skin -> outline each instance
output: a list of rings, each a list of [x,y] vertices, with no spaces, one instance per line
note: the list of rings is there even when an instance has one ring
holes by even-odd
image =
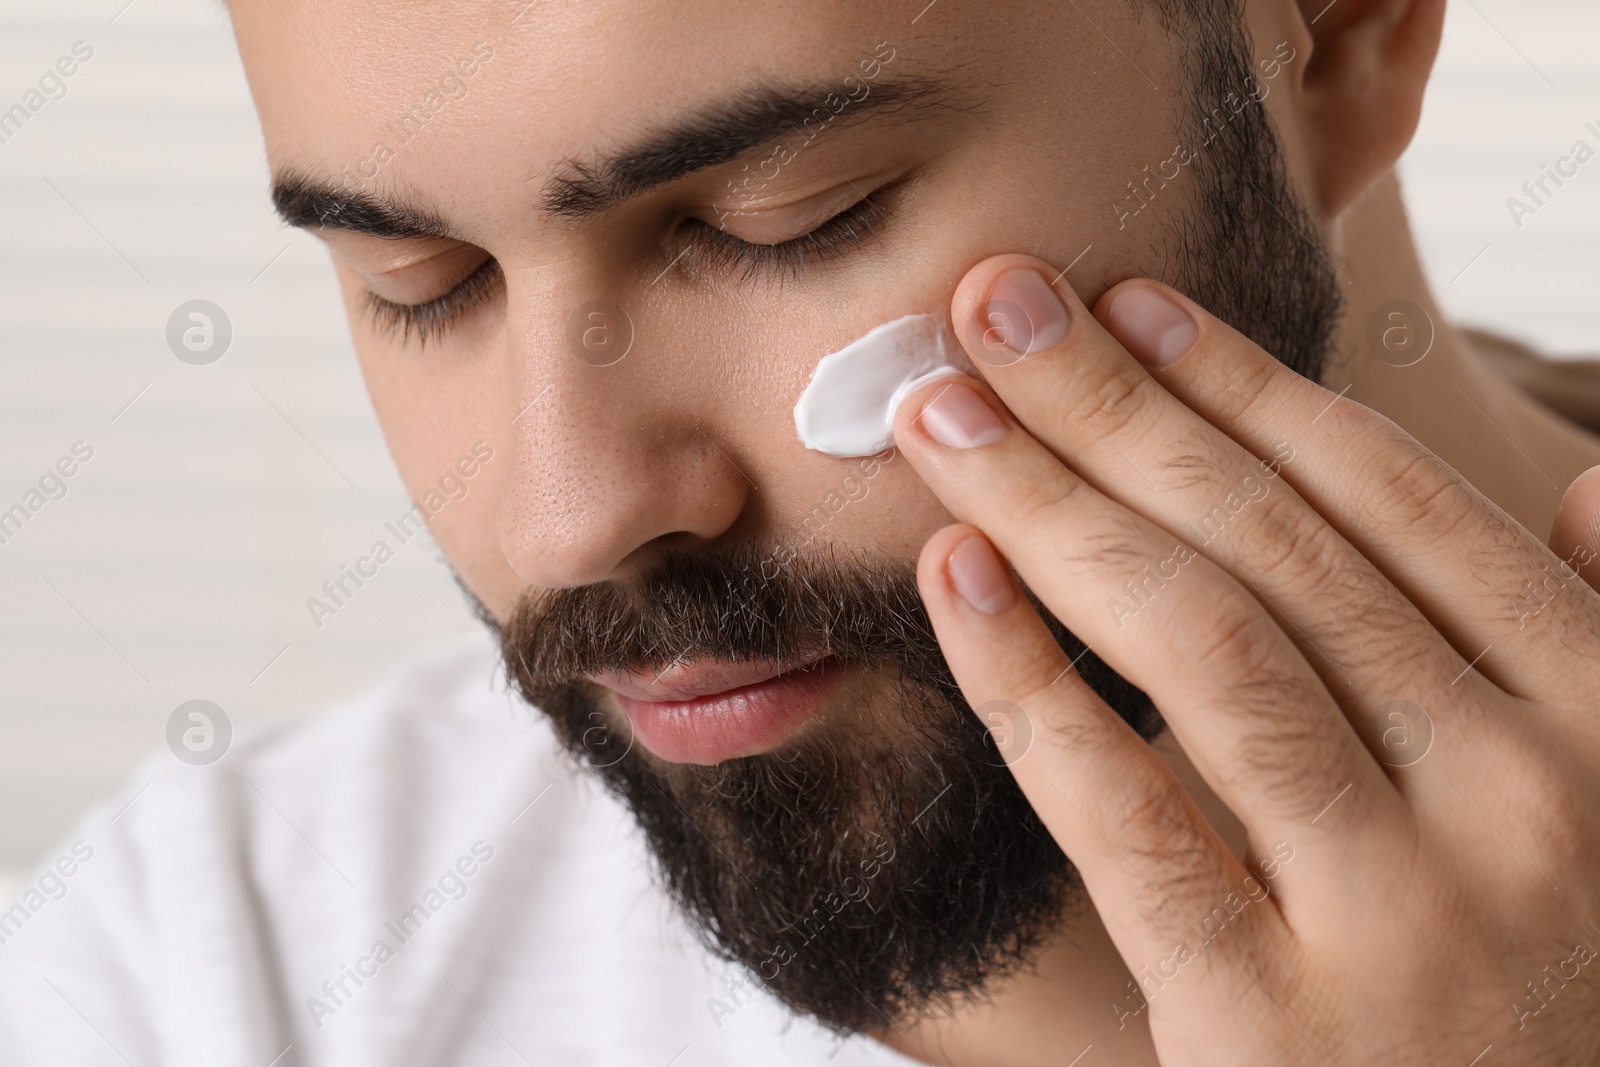
[[[1591,711],[1600,676],[1600,598],[1558,557],[1388,419],[1299,377],[1185,298],[1148,281],[1126,281],[1089,309],[1062,291],[1073,325],[1061,345],[1007,365],[982,364],[986,388],[971,379],[924,388],[897,415],[897,442],[909,461],[963,522],[938,532],[920,554],[919,583],[947,657],[970,704],[1010,699],[1032,725],[1033,743],[1007,753],[1009,767],[1058,842],[1076,860],[1116,950],[1143,977],[1151,1036],[1162,1064],[1467,1063],[1491,1046],[1521,1063],[1589,1062],[1600,1048],[1600,983],[1592,972],[1597,915],[1586,889],[1600,874],[1600,732]],[[996,548],[1060,619],[1156,701],[1204,778],[1246,827],[1243,858],[1223,840],[1166,765],[1080,680],[995,553]],[[1249,477],[1271,485],[1193,552],[1171,534]],[[1162,367],[1144,329],[1152,299],[1180,307],[1192,324],[1183,355]],[[977,266],[964,280],[954,307],[972,316],[1004,270],[1050,270],[1029,257],[1004,256]],[[1124,579],[1177,556],[1163,583],[1131,619],[1104,610]],[[1523,579],[1560,573],[1559,591],[1534,611],[1517,608]],[[990,425],[974,446],[940,432],[963,401],[965,426]],[[1521,990],[1550,966],[1561,972],[1544,1003]],[[1403,731],[1430,729],[1431,745],[1408,748]],[[1218,916],[1215,932],[1197,933],[1194,916]],[[1392,700],[1420,709],[1392,718]]]
[[[800,448],[788,413],[817,359],[896,315],[946,306],[965,330],[1006,254],[1027,254],[1073,307],[1073,332],[1060,348],[994,374],[984,395],[1013,413],[1009,441],[953,459],[912,428],[868,495],[831,518],[826,537],[921,561],[923,591],[962,684],[1021,703],[1049,737],[1089,737],[1122,762],[1094,769],[1079,746],[1042,742],[1015,770],[1069,855],[1087,871],[1100,914],[1064,926],[1035,969],[935,1019],[876,1036],[929,1063],[1066,1062],[1088,1043],[1101,1063],[1277,1063],[1320,1062],[1239,979],[1246,946],[1267,953],[1266,993],[1338,1063],[1378,1055],[1368,1042],[1427,1052],[1437,1024],[1466,1064],[1511,1016],[1504,1006],[1578,928],[1482,824],[1441,837],[1438,822],[1474,817],[1447,784],[1505,782],[1475,799],[1559,886],[1591,884],[1594,871],[1541,825],[1592,835],[1578,783],[1595,750],[1571,700],[1577,669],[1562,652],[1490,653],[1461,701],[1438,687],[1490,640],[1507,649],[1505,605],[1552,533],[1563,557],[1593,531],[1600,479],[1580,480],[1559,513],[1560,490],[1600,460],[1600,444],[1555,420],[1479,370],[1428,294],[1390,168],[1412,135],[1438,36],[1443,2],[1250,0],[1245,10],[1258,57],[1285,41],[1295,50],[1265,101],[1320,244],[1346,275],[1349,312],[1327,385],[1351,391],[1307,434],[1323,395],[1273,378],[1273,400],[1243,407],[1227,389],[1263,357],[1193,307],[1202,346],[1157,381],[1095,327],[1073,290],[1093,301],[1118,281],[1158,271],[1157,236],[1186,210],[1179,185],[1122,232],[1109,205],[1145,167],[1170,155],[1180,48],[1140,6],[1103,0],[1036,10],[1034,5],[631,3],[482,5],[234,0],[232,15],[273,168],[326,176],[361,167],[390,124],[481,40],[495,56],[364,188],[423,207],[448,223],[454,238],[392,241],[325,229],[372,401],[404,481],[418,499],[482,439],[496,456],[431,526],[459,575],[499,619],[526,593],[633,576],[664,551],[793,532],[848,473],[848,463]],[[1228,642],[1168,711],[1177,737],[1135,752],[1070,680],[1034,701],[1030,686],[1053,662],[1022,609],[987,617],[952,597],[945,564],[981,528],[1037,590],[1125,576],[1039,555],[1037,539],[1080,546],[1093,530],[1050,513],[1031,540],[1021,529],[1027,476],[1059,489],[1079,472],[1097,514],[1170,522],[1199,490],[1150,495],[1084,426],[1027,404],[1019,382],[1083,362],[1079,392],[1137,381],[1171,418],[1208,432],[1207,461],[1231,471],[1295,429],[1295,457],[1276,483],[1295,506],[1244,513],[1240,554],[1185,567],[1191,594],[1165,598],[1128,631],[1158,636],[1143,652],[1109,634],[1114,664],[1144,685],[1160,642],[1199,641],[1184,625],[1207,592],[1280,578],[1291,621],[1350,672],[1404,674],[1374,634],[1325,635],[1329,617],[1366,618],[1372,605],[1336,587],[1319,601],[1317,561],[1266,553],[1257,525],[1270,518],[1342,546],[1344,565],[1419,600],[1406,635],[1430,670],[1408,698],[1433,710],[1441,747],[1417,778],[1387,774],[1338,722],[1339,699],[1293,627],[1251,615],[1265,674],[1305,690],[1284,706],[1316,730],[1275,743],[1276,770],[1247,775],[1227,748],[1251,723],[1215,706],[1242,678]],[[832,128],[750,199],[728,193],[754,152],[581,222],[542,215],[536,193],[564,164],[765,78],[831,85],[886,40],[901,66],[945,76],[969,107]],[[1107,1010],[1137,968],[1170,953],[1167,911],[1044,782],[1066,779],[1086,806],[1137,842],[1163,832],[1197,844],[1194,872],[1140,864],[1184,915],[1284,839],[1296,853],[1240,935],[1214,946],[1176,992],[1129,1019]],[[793,237],[882,183],[898,188],[891,217],[861,249],[792,277],[743,280],[691,248],[679,223],[695,217],[757,243]],[[1457,489],[1444,513],[1502,539],[1506,557],[1492,568],[1429,556],[1437,513],[1387,523],[1384,540],[1355,534],[1364,518],[1406,505],[1383,479],[1414,438],[1522,526],[1495,527],[1482,503]],[[487,255],[503,266],[505,289],[426,347],[374,325],[363,292],[406,303],[442,295]],[[1439,332],[1425,361],[1401,370],[1378,362],[1363,341],[1369,315],[1395,297],[1421,306]],[[564,339],[575,308],[599,297],[622,307],[636,330],[635,348],[610,368],[577,360]],[[1115,405],[1091,409],[1158,485],[1175,446],[1152,430],[1114,426]],[[1575,644],[1595,632],[1589,591],[1579,588],[1534,624]],[[1356,846],[1374,842],[1390,867],[1420,857],[1408,907],[1372,922],[1391,877]],[[1548,710],[1548,732],[1504,734],[1511,692]],[[1304,825],[1328,795],[1335,769],[1363,785],[1337,819]],[[1593,1040],[1542,1019],[1526,1062],[1554,1062],[1562,1040]],[[1470,607],[1415,593],[1483,579],[1495,590]],[[1104,623],[1103,601],[1046,600],[1070,625]],[[1390,959],[1389,987],[1356,984],[1349,960]],[[1455,980],[1502,947],[1510,960],[1477,969],[1500,984],[1457,993]],[[979,463],[1007,506],[975,509],[969,494]],[[1511,915],[1521,900],[1553,923],[1537,929]],[[1477,739],[1460,734],[1461,721],[1494,726]],[[1471,950],[1439,968],[1441,944]]]

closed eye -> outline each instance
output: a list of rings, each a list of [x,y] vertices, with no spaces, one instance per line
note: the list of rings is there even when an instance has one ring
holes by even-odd
[[[888,217],[881,190],[865,197],[801,235],[771,244],[746,241],[699,219],[688,218],[681,224],[693,231],[689,251],[699,268],[737,275],[742,282],[764,275],[795,279],[808,267],[830,262],[862,247]],[[498,261],[491,257],[444,295],[415,305],[391,301],[366,290],[363,304],[376,328],[405,342],[414,334],[420,345],[447,335],[467,314],[499,295],[506,279]]]
[[[366,308],[378,331],[398,336],[404,342],[414,331],[420,345],[425,346],[430,337],[441,338],[455,327],[465,315],[498,295],[504,284],[504,274],[497,260],[491,257],[444,295],[419,304],[406,304],[388,300],[369,291],[364,294]]]
[[[880,196],[881,190],[863,198],[807,232],[796,237],[770,244],[747,241],[700,219],[687,219],[684,224],[694,231],[690,248],[698,267],[737,275],[742,282],[764,274],[791,279],[799,277],[807,267],[832,261],[861,247],[889,216]]]

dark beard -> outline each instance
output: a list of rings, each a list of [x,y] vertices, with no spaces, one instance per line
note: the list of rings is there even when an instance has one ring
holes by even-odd
[[[1176,227],[1174,252],[1152,276],[1173,286],[1303,376],[1321,383],[1328,368],[1345,306],[1337,270],[1323,250],[1324,236],[1291,187],[1277,137],[1261,103],[1250,102],[1235,116],[1226,101],[1245,95],[1247,85],[1263,83],[1253,67],[1240,0],[1157,0],[1164,24],[1186,44],[1185,57],[1189,83],[1195,87],[1188,100],[1190,114],[1177,135],[1200,152],[1194,175],[1198,184],[1192,212]],[[1199,148],[1215,132],[1215,140]]]
[[[521,606],[503,632],[503,649],[509,673],[526,699],[549,715],[563,744],[628,804],[643,830],[665,886],[713,951],[746,967],[788,1005],[842,1032],[881,1026],[985,984],[1025,959],[1082,896],[1078,876],[1019,790],[983,723],[968,709],[934,636],[910,566],[881,559],[800,555],[778,567],[776,557],[744,544],[719,553],[666,556],[633,586],[595,585],[557,591]],[[880,691],[827,711],[825,727],[766,754],[706,766],[666,764],[631,746],[628,731],[601,711],[599,687],[574,678],[614,668],[653,672],[681,658],[791,662],[823,652]],[[1084,677],[1149,740],[1162,725],[1148,699],[1090,654],[1078,663]],[[1073,657],[1084,651],[1080,642],[1051,618],[1056,637]]]
[[[663,558],[636,582],[558,590],[522,603],[501,634],[507,671],[529,703],[545,711],[568,750],[628,804],[642,828],[665,887],[713,952],[742,965],[791,1007],[842,1033],[875,1029],[945,1006],[1023,965],[1085,898],[1077,872],[1044,829],[954,682],[929,625],[909,563],[856,555],[763,553],[752,544]],[[1176,232],[1163,235],[1169,258],[1150,274],[1174,284],[1303,375],[1320,380],[1343,306],[1331,265],[1311,242],[1319,233],[1290,190],[1274,135],[1258,103],[1221,123],[1193,166],[1194,210]],[[601,691],[582,676],[609,670],[653,671],[679,659],[792,661],[823,652],[856,670],[857,705],[829,710],[827,726],[770,753],[709,766],[668,765],[631,746],[627,728],[602,712]],[[1254,74],[1239,15],[1228,0],[1162,0],[1161,19],[1186,41],[1187,80],[1195,87],[1180,137],[1198,144],[1205,116]],[[1164,728],[1156,708],[1043,611],[1083,678],[1147,741]]]

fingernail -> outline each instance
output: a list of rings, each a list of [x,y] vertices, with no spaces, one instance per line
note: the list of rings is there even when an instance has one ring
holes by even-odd
[[[960,542],[948,557],[946,568],[952,587],[960,597],[973,607],[987,614],[998,615],[1011,607],[1015,599],[1015,592],[1007,572],[987,540],[980,535],[972,535]]]
[[[1066,307],[1038,271],[1027,268],[1014,268],[999,275],[992,287],[983,313],[987,329],[984,336],[985,344],[994,342],[1020,356],[1056,347],[1066,335],[1069,319]]]
[[[1166,367],[1181,358],[1192,346],[1198,335],[1197,328],[1188,313],[1158,290],[1143,285],[1126,290],[1117,296],[1109,311],[1112,330],[1132,355],[1147,367]]]
[[[948,447],[963,449],[977,447],[998,441],[1008,433],[1009,428],[988,403],[973,388],[957,380],[945,386],[923,407],[919,416],[925,432],[936,441]]]

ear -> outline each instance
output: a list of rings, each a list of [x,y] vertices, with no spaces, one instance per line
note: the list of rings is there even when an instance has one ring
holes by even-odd
[[[1297,0],[1303,30],[1311,39],[1311,54],[1300,69],[1302,126],[1315,165],[1316,191],[1325,217],[1335,217],[1396,162],[1416,131],[1426,82],[1436,56],[1443,23],[1445,0]]]

